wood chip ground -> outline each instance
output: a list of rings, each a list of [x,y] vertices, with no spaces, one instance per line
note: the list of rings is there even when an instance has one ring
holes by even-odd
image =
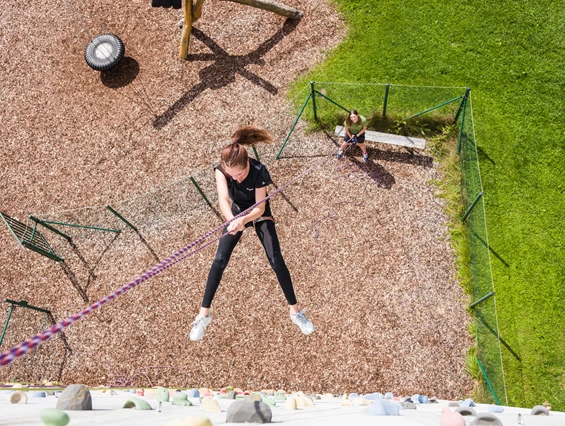
[[[73,238],[75,249],[58,236],[43,230],[56,252],[64,257],[66,268],[19,246],[6,227],[0,228],[0,298],[18,299],[51,310],[57,322],[112,292],[221,222],[195,190],[188,176],[194,176],[215,206],[212,166],[230,135],[239,125],[254,124],[269,127],[278,139],[274,147],[257,147],[279,188],[318,161],[323,163],[272,201],[283,251],[300,302],[317,331],[307,338],[290,322],[285,300],[256,236],[248,229],[235,252],[213,305],[213,321],[201,343],[189,342],[188,333],[200,303],[216,245],[210,246],[78,322],[36,350],[0,370],[0,381],[54,379],[69,384],[128,386],[234,386],[246,389],[279,388],[312,392],[391,391],[400,394],[422,393],[443,398],[464,397],[473,386],[465,370],[465,353],[472,343],[467,330],[466,298],[455,279],[454,256],[449,243],[444,205],[430,181],[438,178],[437,165],[426,152],[412,156],[400,148],[371,145],[369,165],[362,164],[359,150],[340,162],[328,155],[336,151],[336,143],[321,133],[309,133],[299,125],[280,160],[273,159],[295,117],[286,106],[287,85],[317,65],[345,36],[345,24],[328,3],[317,0],[285,0],[306,14],[297,24],[278,16],[231,2],[208,0],[191,40],[189,61],[178,60],[180,11],[151,8],[148,0],[45,1],[36,4],[7,0],[0,11],[0,201],[1,211],[24,222],[30,213],[44,219],[121,228],[122,234],[64,228]],[[90,39],[107,31],[118,35],[126,44],[126,56],[115,70],[101,73],[89,69],[82,52]],[[19,308],[14,311],[1,350],[6,350],[48,326],[41,314]],[[103,208],[109,203],[139,228],[137,234]],[[9,306],[3,303],[0,320],[5,321]]]

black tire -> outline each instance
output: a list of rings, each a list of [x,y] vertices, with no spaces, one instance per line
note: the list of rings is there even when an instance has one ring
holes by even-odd
[[[181,9],[182,7],[182,0],[172,0],[172,5],[173,9]]]
[[[84,56],[87,63],[92,69],[99,71],[107,70],[115,66],[123,58],[125,51],[125,47],[120,38],[112,34],[103,34],[93,39],[86,47],[84,52]]]
[[[151,6],[154,7],[161,7],[162,5],[162,0],[151,0]]]
[[[172,5],[172,0],[162,0],[162,7],[165,8],[170,8]]]

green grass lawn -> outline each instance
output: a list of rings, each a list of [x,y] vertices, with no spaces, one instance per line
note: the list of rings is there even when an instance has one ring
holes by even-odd
[[[320,65],[296,85],[302,88],[307,81],[346,81],[419,85],[468,86],[472,88],[472,103],[485,197],[493,273],[507,392],[510,404],[529,407],[548,400],[556,410],[565,410],[565,233],[563,227],[565,217],[565,2],[552,0],[488,1],[456,0],[448,2],[437,0],[334,0],[347,22],[349,37]]]

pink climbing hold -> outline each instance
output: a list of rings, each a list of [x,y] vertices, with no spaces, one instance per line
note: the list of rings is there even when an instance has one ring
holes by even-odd
[[[465,421],[462,415],[456,412],[452,412],[449,408],[446,407],[442,409],[442,415],[440,421],[440,426],[466,426]]]

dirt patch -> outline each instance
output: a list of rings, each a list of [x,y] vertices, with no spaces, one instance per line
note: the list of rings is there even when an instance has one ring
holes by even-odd
[[[189,327],[198,309],[215,246],[208,247],[85,318],[23,358],[0,370],[1,380],[58,380],[72,384],[140,386],[152,385],[263,388],[328,392],[369,391],[418,392],[445,398],[463,397],[472,385],[464,370],[466,349],[471,343],[466,330],[465,298],[456,281],[443,206],[429,181],[437,176],[437,168],[427,153],[412,156],[401,149],[371,146],[369,164],[360,163],[359,152],[339,162],[328,155],[335,151],[337,143],[321,133],[309,134],[299,126],[280,160],[273,161],[295,116],[285,112],[286,87],[293,79],[315,66],[344,36],[344,24],[326,3],[309,0],[286,1],[306,14],[298,23],[261,11],[228,2],[209,0],[191,38],[189,61],[178,61],[180,11],[152,9],[147,1],[114,2],[98,0],[87,3],[49,0],[34,7],[10,0],[0,13],[0,77],[2,81],[0,192],[2,211],[23,221],[30,214],[57,221],[105,226],[122,230],[121,234],[66,228],[75,246],[44,230],[55,250],[65,258],[65,267],[18,246],[5,227],[0,234],[0,296],[50,309],[58,322],[115,290],[220,223],[216,214],[211,166],[236,126],[250,123],[266,126],[278,137],[275,147],[258,147],[260,158],[268,164],[277,188],[319,161],[320,166],[272,200],[285,259],[291,272],[298,298],[317,328],[313,335],[305,338],[290,321],[284,299],[256,236],[248,229],[229,265],[213,305],[213,321],[201,343],[188,342]],[[112,71],[100,73],[88,69],[81,52],[92,37],[108,31],[117,34],[126,44],[126,58]],[[6,350],[46,326],[40,314],[17,308],[2,346]],[[136,233],[103,207],[110,203],[139,229]],[[189,177],[193,177],[214,207],[206,205]]]

